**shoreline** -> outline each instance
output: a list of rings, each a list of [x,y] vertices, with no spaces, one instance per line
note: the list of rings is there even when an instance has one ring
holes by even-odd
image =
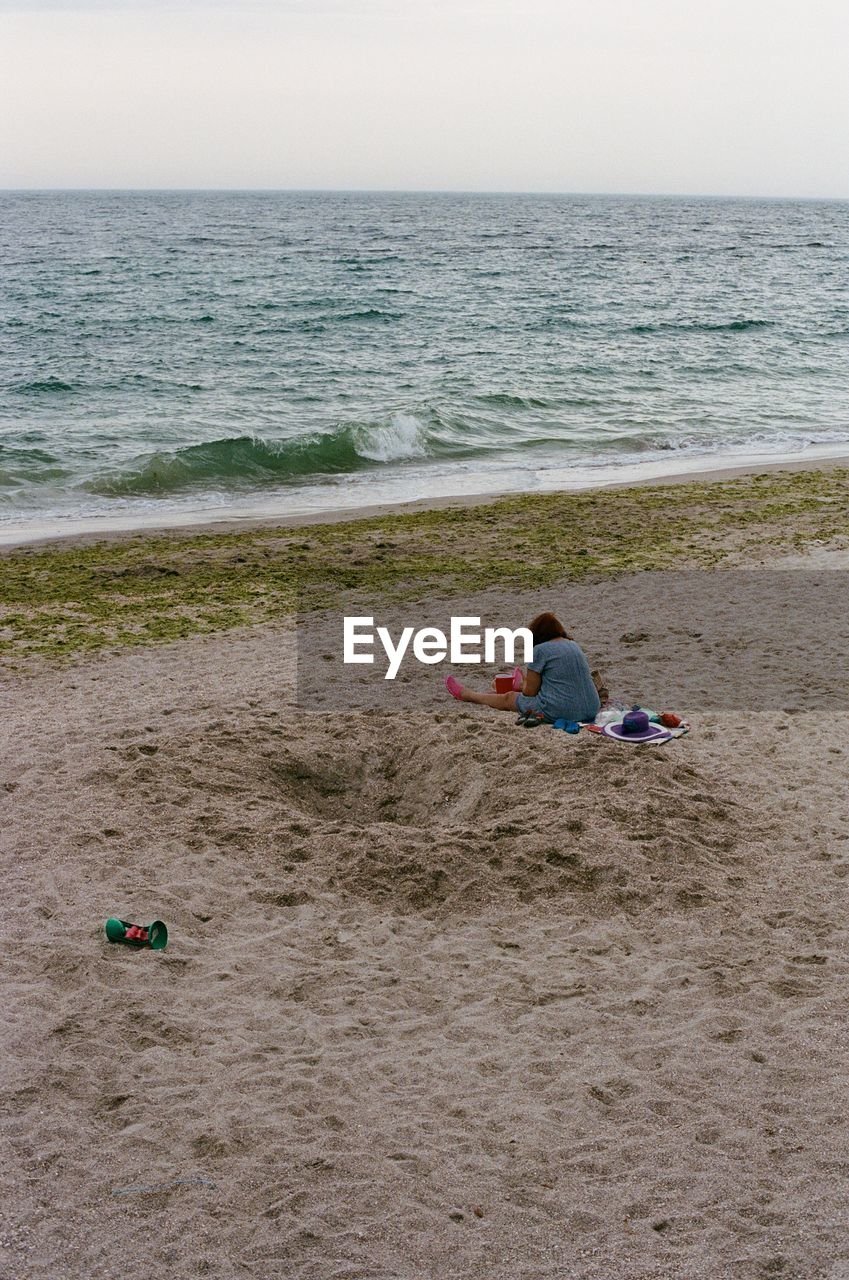
[[[849,544],[849,466],[834,462],[816,467],[794,463],[754,469],[739,468],[717,475],[575,492],[504,496],[474,505],[455,502],[298,524],[277,521],[63,539],[4,549],[0,579],[0,665],[37,657],[68,658],[85,652],[162,643],[325,611],[414,601],[426,598],[464,598],[490,590],[548,593],[557,583],[599,580],[646,570],[753,567],[804,551],[845,553]]]
[[[56,521],[29,529],[5,530],[0,525],[0,555],[29,547],[43,549],[90,545],[94,543],[117,542],[140,537],[189,537],[209,534],[222,535],[350,523],[389,516],[480,507],[518,498],[584,496],[591,493],[669,485],[700,484],[768,473],[829,470],[849,466],[849,449],[842,452],[790,456],[773,460],[751,455],[733,462],[584,485],[535,489],[530,491],[506,490],[423,498],[397,502],[384,502],[283,515],[268,514],[236,516],[226,513],[219,518],[199,519],[200,511],[187,514],[185,518],[136,517],[132,522],[104,518],[97,528],[87,527],[57,532]],[[82,518],[68,523],[91,526],[96,520]]]

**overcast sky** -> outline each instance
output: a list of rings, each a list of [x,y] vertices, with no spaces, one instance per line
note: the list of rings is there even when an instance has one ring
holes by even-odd
[[[849,2],[837,0],[228,0],[0,0],[0,187],[256,187],[584,191],[849,197]]]

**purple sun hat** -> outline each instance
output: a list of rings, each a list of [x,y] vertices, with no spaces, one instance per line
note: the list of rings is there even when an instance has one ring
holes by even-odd
[[[633,742],[664,741],[671,739],[672,735],[669,731],[657,725],[651,723],[648,714],[635,706],[631,711],[624,714],[623,721],[603,726],[604,735],[620,740]]]

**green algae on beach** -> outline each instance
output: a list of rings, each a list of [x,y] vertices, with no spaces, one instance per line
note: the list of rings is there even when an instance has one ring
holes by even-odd
[[[0,557],[0,656],[8,668],[30,657],[62,658],[104,648],[147,645],[278,620],[305,611],[411,599],[427,595],[449,597],[494,586],[534,589],[563,581],[642,570],[746,564],[748,558],[781,550],[789,552],[849,537],[849,468],[779,471],[718,481],[509,497],[474,505],[404,512],[323,525],[252,527],[224,533],[164,533],[12,549]]]

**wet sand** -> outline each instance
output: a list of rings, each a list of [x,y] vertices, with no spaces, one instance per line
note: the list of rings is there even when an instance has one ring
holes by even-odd
[[[331,510],[301,511],[288,515],[280,511],[277,504],[257,514],[245,509],[236,517],[225,510],[213,514],[209,511],[185,512],[174,510],[161,516],[153,513],[143,517],[119,516],[112,518],[70,519],[0,527],[0,548],[34,544],[64,546],[93,544],[105,538],[114,541],[167,534],[177,538],[198,534],[225,534],[324,525],[425,511],[470,509],[516,495],[516,491],[497,491],[348,507]],[[562,489],[557,484],[530,491],[532,496],[549,496],[558,492],[568,494],[725,480],[748,476],[813,471],[845,470],[849,461],[846,451],[833,453],[821,447],[805,456],[744,458],[732,464],[696,464],[691,468],[671,468],[649,472],[642,478],[631,478],[599,484],[596,480],[573,488]]]

